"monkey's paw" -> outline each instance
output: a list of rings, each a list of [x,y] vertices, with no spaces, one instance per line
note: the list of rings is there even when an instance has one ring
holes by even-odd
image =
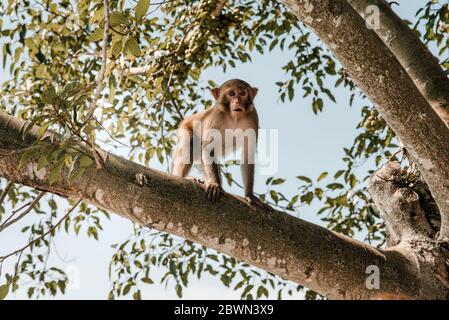
[[[205,182],[206,188],[206,192],[209,200],[213,201],[217,201],[222,193],[223,193],[223,190],[219,183],[207,181]]]
[[[250,206],[250,207],[255,208],[253,209],[259,208],[265,211],[269,211],[271,212],[275,210],[269,205],[261,200],[256,196],[255,195],[251,195],[249,196],[245,196],[245,200],[247,201]]]

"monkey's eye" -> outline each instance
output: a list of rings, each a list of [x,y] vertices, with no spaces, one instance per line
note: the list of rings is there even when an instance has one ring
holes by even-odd
[[[230,91],[232,92],[229,92],[230,97],[231,96],[235,96],[235,92],[234,91]]]
[[[243,91],[239,94],[242,96],[246,96],[247,94],[247,92],[245,91]]]

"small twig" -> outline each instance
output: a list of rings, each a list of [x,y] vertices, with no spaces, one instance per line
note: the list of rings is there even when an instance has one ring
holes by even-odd
[[[53,238],[53,237],[52,233],[49,234],[48,245],[48,249],[46,253],[46,256],[43,267],[43,272],[46,272],[47,268],[48,259],[49,259],[51,251],[51,242]],[[53,214],[50,214],[50,225],[52,225],[53,219]]]
[[[18,279],[17,277],[19,272],[18,273],[19,269],[20,263],[22,257],[23,251],[21,251],[18,258],[15,268],[15,270],[13,278],[13,283],[16,283]]]
[[[54,240],[52,240],[51,243],[52,243],[54,248],[54,253],[55,251],[56,255],[62,262],[67,263],[71,263],[75,261],[76,259],[76,257],[69,259],[71,258],[66,258],[62,257],[62,256],[59,251]]]
[[[85,123],[87,124],[93,116],[96,106],[99,97],[105,86],[104,78],[105,78],[107,58],[107,50],[109,31],[109,0],[103,0],[104,4],[104,29],[102,45],[102,65],[99,73],[96,80],[97,84],[97,88],[95,93],[91,104],[89,108],[88,114]]]
[[[397,157],[396,156],[402,153],[402,158],[400,162],[402,162],[403,161],[406,156],[407,158],[407,150],[405,148],[401,148],[393,154],[389,159],[388,162],[391,162],[395,160],[393,159]]]
[[[134,67],[126,69],[118,69],[118,71],[120,75],[125,77],[131,75],[139,75],[148,73],[151,70],[152,66],[151,64],[147,64],[149,65],[145,65],[138,67]]]
[[[111,133],[106,129],[96,117],[94,117],[94,119],[97,123],[109,136],[112,140],[122,145],[123,146],[130,148],[131,146],[128,145],[120,141],[113,137]]]
[[[18,210],[14,211],[5,221],[4,223],[0,225],[0,232],[1,232],[8,227],[24,217],[25,216],[35,207],[40,200],[45,194],[47,192],[43,191],[36,196],[36,197],[26,210],[18,216],[16,218],[12,219],[16,213],[22,209],[23,207]]]
[[[75,209],[79,204],[82,200],[82,198],[80,198],[76,203],[56,224],[45,233],[37,238],[33,240],[26,245],[19,249],[9,254],[0,257],[0,263],[7,259],[8,258],[18,253],[20,253],[31,246],[38,241],[44,238],[49,234],[55,230]]]
[[[8,183],[2,193],[0,197],[0,204],[2,204],[8,193],[10,191],[14,184],[13,182],[8,182]]]
[[[159,10],[160,7],[168,1],[164,1],[159,3],[158,3],[156,8],[151,11],[145,15],[145,19],[146,18],[158,10]]]
[[[87,116],[85,121],[85,125],[87,125],[94,115],[95,110],[96,108],[97,102],[105,86],[105,82],[104,80],[106,71],[107,57],[107,50],[109,31],[109,0],[103,0],[104,4],[104,29],[102,45],[102,65],[99,73],[96,80],[97,86],[93,99],[89,108]],[[94,136],[92,132],[89,135],[89,143],[92,149],[95,161],[97,168],[102,168],[101,158],[98,154],[95,145]]]
[[[184,119],[184,115],[181,112],[178,104],[174,98],[172,96],[171,101],[172,103],[175,107],[176,112],[177,112],[179,117],[180,117],[181,120]]]

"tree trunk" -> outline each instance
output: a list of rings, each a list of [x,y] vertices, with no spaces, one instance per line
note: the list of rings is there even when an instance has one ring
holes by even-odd
[[[413,82],[399,62],[374,31],[367,29],[365,22],[351,6],[344,0],[284,0],[291,10],[324,41],[349,73],[352,78],[364,92],[375,104],[381,115],[399,138],[418,167],[428,185],[441,213],[441,227],[440,234],[442,239],[449,240],[449,163],[449,131],[444,123],[417,89]]]
[[[379,10],[380,16],[378,28],[373,29],[393,53],[409,75],[422,94],[431,105],[448,127],[449,125],[449,79],[440,65],[438,60],[420,39],[414,31],[412,31],[402,19],[394,13],[389,4],[384,0],[347,0],[356,11],[364,18],[373,19],[374,17],[366,15],[370,10],[369,6],[376,6]]]

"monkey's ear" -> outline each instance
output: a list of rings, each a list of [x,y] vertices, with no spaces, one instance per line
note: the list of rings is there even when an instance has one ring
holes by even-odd
[[[217,100],[218,100],[220,95],[220,88],[214,88],[211,90],[213,97]]]
[[[256,97],[256,96],[258,92],[258,88],[254,87],[251,88],[252,92],[253,98]]]

